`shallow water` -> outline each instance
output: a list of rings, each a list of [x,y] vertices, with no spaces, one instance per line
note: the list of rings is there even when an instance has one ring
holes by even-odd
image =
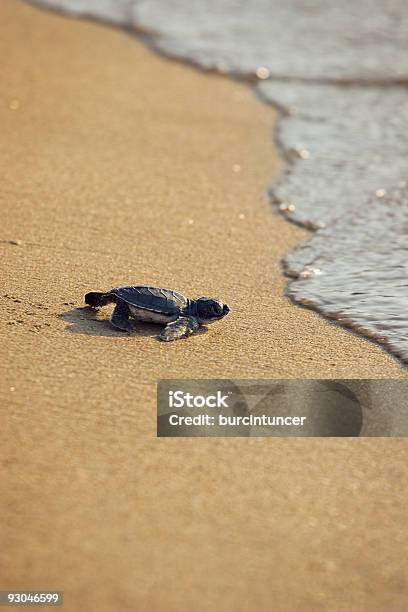
[[[343,3],[332,0],[210,0],[106,0],[37,0],[38,4],[63,9],[77,15],[86,15],[144,28],[159,34],[154,43],[167,53],[194,60],[206,67],[219,67],[237,72],[252,73],[264,65],[274,77],[282,78],[345,80],[385,80],[390,81],[407,78],[408,72],[407,42],[408,14],[404,0],[359,0]]]
[[[271,187],[271,198],[283,213],[298,223],[317,230],[310,241],[287,256],[284,263],[286,271],[297,280],[289,282],[288,293],[294,301],[308,306],[383,343],[403,360],[408,361],[408,319],[404,306],[408,293],[407,262],[408,240],[408,191],[404,182],[408,177],[408,88],[408,8],[403,0],[358,0],[352,3],[341,3],[334,0],[291,0],[284,3],[276,0],[96,0],[42,0],[39,4],[65,10],[74,14],[91,16],[152,33],[151,42],[163,52],[221,72],[258,76],[257,93],[282,110],[276,137],[287,160],[286,168],[278,183]]]

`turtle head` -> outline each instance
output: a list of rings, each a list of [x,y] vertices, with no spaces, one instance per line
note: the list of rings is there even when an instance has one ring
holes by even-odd
[[[221,319],[228,314],[229,310],[228,306],[220,301],[212,298],[206,297],[202,297],[196,300],[197,316],[199,322],[204,324]]]

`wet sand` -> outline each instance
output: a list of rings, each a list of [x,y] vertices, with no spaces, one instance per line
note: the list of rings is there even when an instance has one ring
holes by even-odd
[[[276,113],[256,100],[248,87],[157,57],[130,36],[101,25],[67,19],[12,0],[0,4],[0,47],[5,65],[0,75],[2,143],[2,218],[0,250],[2,258],[1,365],[1,589],[64,589],[66,610],[230,611],[407,609],[406,569],[401,562],[407,547],[405,478],[408,447],[404,440],[203,440],[156,439],[155,385],[158,378],[407,377],[407,371],[379,347],[325,321],[311,311],[294,307],[283,295],[285,283],[278,263],[284,254],[308,235],[274,214],[264,195],[267,178],[280,170],[279,156],[269,140]],[[113,331],[107,321],[109,309],[96,315],[81,307],[84,292],[130,283],[165,285],[192,296],[215,294],[230,305],[231,315],[205,332],[171,345],[156,341],[156,327],[140,327],[131,338]]]

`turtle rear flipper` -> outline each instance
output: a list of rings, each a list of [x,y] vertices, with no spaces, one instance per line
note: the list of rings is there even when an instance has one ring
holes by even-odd
[[[186,337],[190,335],[199,327],[199,323],[195,317],[179,317],[178,319],[168,324],[162,332],[158,337],[160,340],[169,342],[181,338]]]
[[[90,292],[85,295],[85,301],[89,306],[94,307],[101,307],[106,305],[112,301],[112,297],[110,293],[96,292]]]

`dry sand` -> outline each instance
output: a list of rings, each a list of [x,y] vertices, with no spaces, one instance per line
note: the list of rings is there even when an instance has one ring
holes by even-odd
[[[246,86],[161,59],[123,32],[50,14],[13,0],[0,3],[1,99],[1,252],[4,281],[1,299],[1,548],[0,589],[64,589],[67,610],[212,611],[406,610],[408,606],[406,556],[407,546],[405,477],[408,456],[406,440],[155,439],[155,382],[161,377],[406,377],[408,372],[377,346],[324,321],[311,311],[294,307],[282,296],[285,283],[278,264],[283,254],[307,235],[274,214],[264,196],[266,179],[279,171],[279,158],[269,141],[275,112],[258,102]],[[143,327],[132,338],[112,331],[102,311],[98,318],[80,307],[85,291],[132,283],[150,283],[176,288],[189,295],[213,294],[230,303],[232,311],[225,321],[185,341],[164,345],[155,339],[156,327]]]

